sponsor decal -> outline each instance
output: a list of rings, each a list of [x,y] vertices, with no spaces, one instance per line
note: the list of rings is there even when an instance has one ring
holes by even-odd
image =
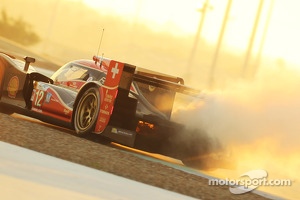
[[[69,110],[65,108],[64,107],[64,111],[63,111],[65,115],[68,115],[70,112],[70,110]]]
[[[46,94],[45,103],[49,103],[52,95],[51,93],[48,93]]]
[[[110,94],[106,94],[104,98],[104,102],[111,103],[113,102],[113,96]]]
[[[39,113],[43,113],[44,112],[40,109],[33,107],[32,106],[32,111],[39,112]]]
[[[34,100],[35,92],[36,94],[36,89],[35,90],[34,88],[31,96],[30,101],[33,101]]]
[[[99,122],[104,123],[106,123],[106,118],[104,117],[100,117],[99,120]]]
[[[105,83],[106,77],[102,77],[99,81],[101,85],[104,85]]]
[[[17,93],[19,88],[19,78],[16,76],[14,76],[9,80],[7,88],[8,93],[8,97],[12,98],[16,98]]]
[[[111,131],[111,133],[122,135],[131,137],[134,135],[132,133],[121,130],[116,128],[112,128]]]
[[[89,82],[93,81],[93,77],[89,77],[87,80],[87,82]]]
[[[50,86],[46,84],[40,83],[39,83],[36,88],[36,89],[40,90],[45,91],[49,88],[50,88]]]
[[[110,115],[109,111],[105,110],[100,110],[100,113],[107,115]]]
[[[118,133],[118,132],[117,128],[112,128],[111,132],[114,133]]]

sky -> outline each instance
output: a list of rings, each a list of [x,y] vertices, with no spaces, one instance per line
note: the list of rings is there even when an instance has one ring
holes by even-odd
[[[108,14],[115,13],[126,18],[134,23],[141,20],[147,20],[152,28],[158,31],[170,31],[176,34],[190,34],[191,36],[195,34],[201,17],[199,10],[203,5],[206,0],[189,0],[185,1],[159,0],[112,0],[108,1],[102,0],[83,0],[84,3],[96,9],[101,9],[101,12],[107,12]],[[294,0],[264,0],[259,26],[257,30],[256,41],[254,50],[258,51],[262,36],[265,29],[268,15],[270,11],[270,7],[272,7],[271,18],[268,28],[264,48],[265,54],[282,58],[300,64],[298,57],[300,43],[298,37],[300,34],[300,26],[298,25],[300,1]],[[230,14],[224,37],[224,45],[236,49],[243,49],[247,48],[257,10],[260,0],[255,0],[251,1],[245,0],[233,0]],[[210,7],[206,13],[204,25],[202,29],[201,36],[207,40],[213,43],[217,41],[227,2],[223,0],[209,0]]]
[[[101,30],[106,29],[101,46],[100,54],[104,53],[104,56],[116,59],[152,70],[183,77],[188,85],[204,88],[208,86],[214,76],[220,88],[239,79],[245,68],[247,76],[251,77],[256,74],[261,68],[286,67],[300,70],[300,61],[298,54],[300,50],[300,42],[297,37],[300,33],[300,27],[297,22],[299,15],[297,10],[300,6],[300,1],[294,0],[264,0],[260,19],[252,48],[249,57],[249,61],[246,68],[245,62],[246,54],[253,29],[256,14],[261,0],[232,0],[231,8],[221,44],[219,54],[215,56],[226,8],[229,0],[179,0],[175,1],[169,0],[47,0],[43,1],[35,0],[2,0],[0,7],[6,10],[12,18],[20,18],[29,23],[33,29],[41,38],[41,43],[31,47],[35,52],[41,53],[63,63],[77,58],[89,58],[97,52]],[[205,15],[200,10],[206,1],[209,5]],[[197,38],[197,31],[200,21],[205,19],[200,33]],[[218,60],[213,73],[212,71],[214,60]],[[261,62],[258,62],[260,49],[262,53]],[[272,7],[269,24],[266,23]]]

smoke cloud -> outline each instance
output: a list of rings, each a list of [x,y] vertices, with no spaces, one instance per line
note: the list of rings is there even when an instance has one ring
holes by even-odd
[[[296,173],[296,169],[300,167],[299,156],[300,158],[300,74],[297,70],[275,68],[277,69],[266,69],[260,72],[254,81],[250,82],[242,82],[236,83],[227,89],[220,91],[209,92],[203,93],[199,99],[194,101],[184,108],[179,108],[174,114],[174,118],[178,121],[185,124],[189,127],[205,130],[210,137],[215,138],[225,147],[231,150],[238,163],[251,165],[254,167],[274,168],[275,165],[278,170],[283,170],[290,173]]]

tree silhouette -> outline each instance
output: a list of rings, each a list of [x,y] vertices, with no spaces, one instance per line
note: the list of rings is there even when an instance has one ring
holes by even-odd
[[[1,36],[19,43],[23,45],[33,45],[39,42],[40,42],[40,38],[37,34],[33,32],[32,27],[32,26],[20,18],[16,19],[10,18],[7,14],[5,10],[2,10],[1,14],[0,25],[0,36]]]

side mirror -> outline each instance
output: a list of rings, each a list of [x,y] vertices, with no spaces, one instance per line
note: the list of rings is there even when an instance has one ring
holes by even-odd
[[[34,63],[35,62],[35,58],[29,57],[24,57],[25,62],[24,71],[26,71],[27,72],[29,68],[30,63]]]

